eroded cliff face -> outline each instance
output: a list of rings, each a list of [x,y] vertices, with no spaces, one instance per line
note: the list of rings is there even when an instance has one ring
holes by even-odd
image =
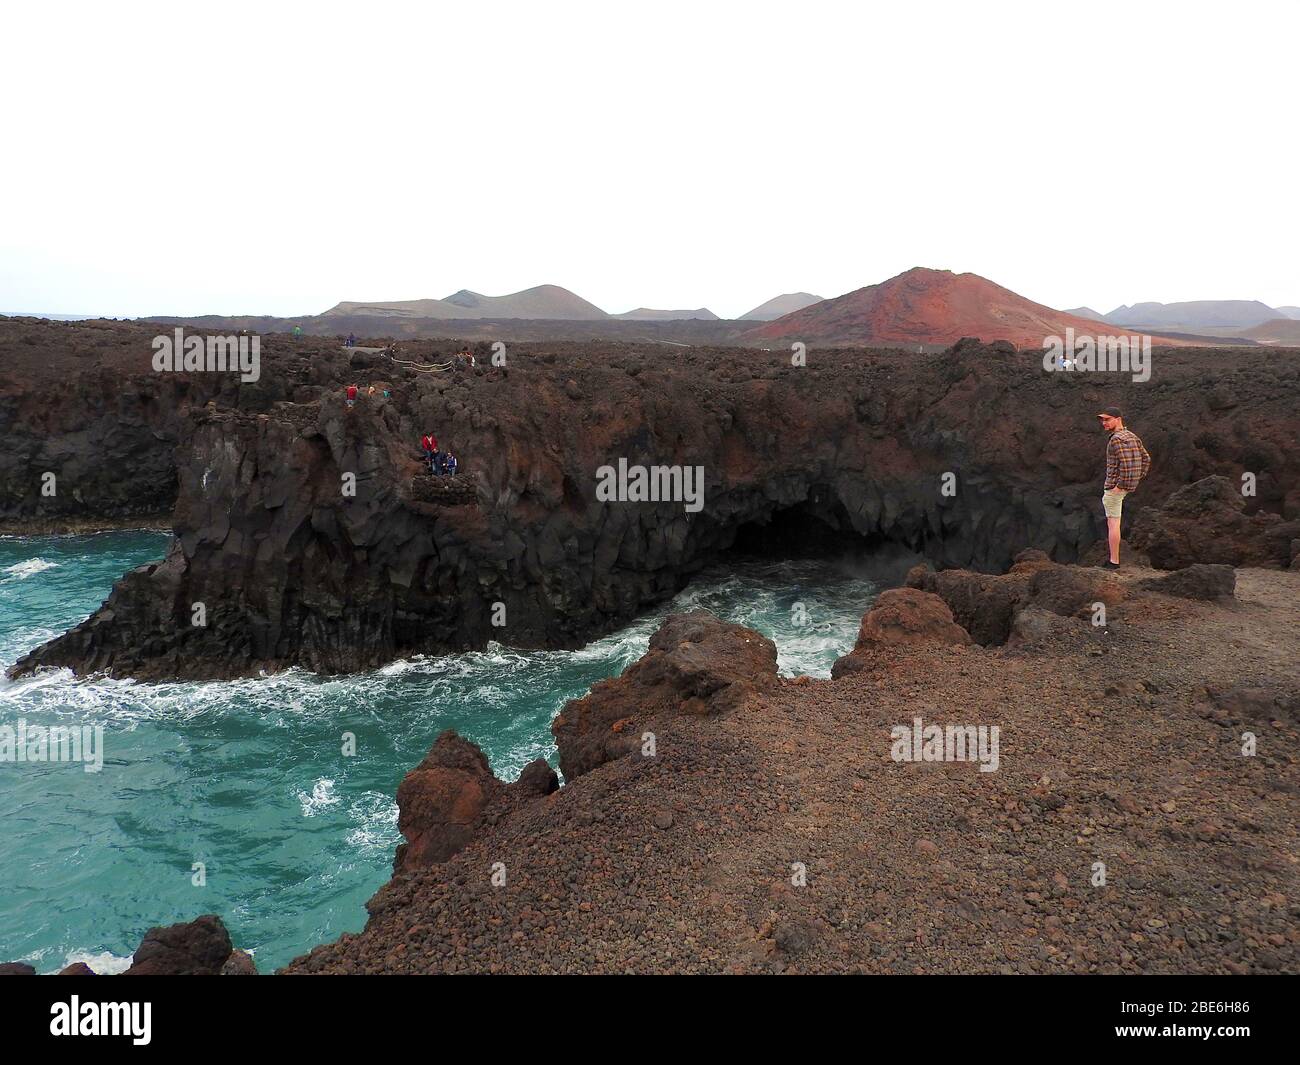
[[[1104,442],[1093,415],[1102,405],[1121,403],[1156,460],[1152,475],[1126,506],[1133,513],[1200,475],[1257,473],[1259,507],[1294,510],[1281,486],[1296,484],[1295,410],[1300,370],[1274,353],[1216,353],[1160,353],[1152,381],[1139,385],[1113,374],[1045,374],[1040,356],[964,342],[942,356],[812,351],[807,366],[792,366],[787,352],[640,349],[610,344],[508,350],[506,367],[478,373],[428,374],[382,359],[321,348],[309,357],[286,344],[264,347],[262,380],[252,393],[224,378],[212,403],[190,407],[177,433],[175,543],[165,562],[128,574],[91,619],[20,661],[18,672],[53,664],[147,678],[232,676],[297,665],[330,673],[368,668],[405,654],[465,649],[494,640],[517,646],[576,646],[670,596],[747,531],[776,528],[797,538],[833,528],[864,546],[901,544],[942,566],[1001,571],[1025,544],[1071,562],[1097,538]],[[703,500],[696,512],[683,501],[607,501],[597,497],[598,469],[629,465],[702,467]],[[453,489],[422,472],[417,441],[426,429],[460,457],[462,475]],[[341,389],[350,381],[392,392],[346,407]],[[1206,403],[1206,375],[1230,391],[1231,406]]]
[[[167,518],[176,498],[176,468],[172,452],[181,436],[187,407],[204,404],[214,393],[217,381],[180,375],[154,375],[147,360],[139,357],[149,341],[139,330],[109,322],[97,327],[0,319],[0,502],[0,531],[13,532],[70,529]]]
[[[154,336],[171,331],[161,326],[112,321],[60,322],[0,317],[0,512],[0,532],[66,532],[120,525],[167,524],[178,495],[178,469],[190,452],[191,414],[211,403],[222,409],[264,411],[275,402],[312,397],[314,389],[337,376],[336,345],[322,340],[296,346],[287,338],[266,338],[264,350],[277,369],[249,383],[232,374],[157,372],[152,365]]]

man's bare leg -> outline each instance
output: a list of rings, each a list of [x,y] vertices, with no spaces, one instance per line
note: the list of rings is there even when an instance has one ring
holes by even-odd
[[[1112,564],[1119,565],[1119,560],[1121,533],[1121,518],[1107,518],[1108,531],[1109,559]]]

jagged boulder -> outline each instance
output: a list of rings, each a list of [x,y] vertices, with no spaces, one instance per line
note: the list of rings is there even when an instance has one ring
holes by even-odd
[[[253,958],[248,952],[236,949],[231,954],[222,967],[220,973],[222,975],[258,975]]]
[[[218,975],[233,951],[231,939],[221,919],[215,915],[203,915],[192,921],[149,929],[134,954],[132,964],[122,975]]]
[[[399,829],[407,841],[398,846],[394,861],[394,875],[443,862],[467,846],[489,820],[494,820],[517,804],[550,794],[558,788],[558,776],[542,757],[527,765],[517,782],[507,785],[495,777],[481,748],[450,729],[440,734],[424,759],[404,777],[398,788]]]
[[[935,572],[914,568],[909,577],[909,585],[937,595],[948,605],[957,624],[966,630],[975,642],[987,646],[1004,644],[1009,636],[1015,611],[1025,599],[1028,585],[1033,573],[1024,571],[1002,575],[982,574],[960,569]]]
[[[83,976],[92,976],[96,975],[92,969],[84,962],[74,962],[63,969],[56,975]]]
[[[872,652],[881,651],[891,646],[966,645],[971,642],[970,634],[954,622],[952,611],[940,596],[911,587],[883,591],[862,620],[857,641],[853,650],[832,666],[832,677],[836,678],[861,669]]]
[[[1262,511],[1246,515],[1246,501],[1236,484],[1217,475],[1200,479],[1174,492],[1161,506],[1142,511],[1131,533],[1134,544],[1146,552],[1155,568],[1177,570],[1199,563],[1233,566],[1288,566],[1293,556],[1291,542],[1300,536],[1300,520],[1285,521],[1280,514]]]
[[[35,975],[36,971],[34,967],[27,963],[17,962],[12,962],[8,963],[0,963],[0,975]]]
[[[399,828],[407,842],[398,846],[394,863],[395,873],[444,861],[462,848],[473,838],[488,804],[504,786],[493,774],[487,759],[479,747],[450,729],[440,735],[424,759],[404,777],[398,788]]]
[[[567,781],[640,747],[643,726],[656,714],[669,713],[712,715],[735,710],[757,692],[774,685],[777,680],[777,651],[772,641],[748,628],[725,622],[706,610],[668,617],[651,639],[648,652],[619,677],[597,683],[588,695],[568,702],[552,724],[563,773]]]
[[[930,644],[967,644],[971,642],[970,634],[954,622],[952,613],[947,604],[936,595],[913,588],[888,589],[880,594],[871,610],[863,617],[857,641],[857,647],[875,647],[893,644],[915,645]]]
[[[1073,617],[1092,610],[1095,603],[1102,602],[1108,607],[1116,605],[1125,598],[1124,587],[1104,570],[1082,567],[1053,566],[1036,571],[1032,576],[1026,589],[1028,601],[1033,606],[1064,617]]]
[[[1008,573],[1001,575],[980,574],[964,570],[944,570],[937,573],[918,566],[908,573],[908,584],[939,596],[951,609],[955,620],[981,645],[994,646],[1008,643],[1015,629],[1017,616],[1030,608],[1064,617],[1083,617],[1099,601],[1111,607],[1125,598],[1124,587],[1103,570],[1055,564],[1037,551],[1022,552]],[[1021,640],[1032,637],[1031,643],[1047,633],[1042,619],[1032,614],[1021,622]]]
[[[548,795],[559,789],[558,776],[545,759],[540,757],[527,764],[515,785],[522,794],[540,796]]]

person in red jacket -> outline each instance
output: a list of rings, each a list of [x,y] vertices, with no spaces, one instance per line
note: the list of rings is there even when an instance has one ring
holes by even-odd
[[[349,408],[354,406],[357,398],[358,390],[357,385],[351,383],[346,389],[346,404]]]
[[[438,450],[437,438],[431,433],[426,432],[421,439],[421,446],[427,463],[431,473],[435,472],[435,460]]]

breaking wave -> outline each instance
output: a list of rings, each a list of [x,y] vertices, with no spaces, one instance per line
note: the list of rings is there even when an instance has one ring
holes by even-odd
[[[93,775],[51,764],[0,773],[0,803],[8,812],[5,861],[0,864],[0,960],[28,958],[46,973],[83,959],[99,972],[127,963],[148,926],[220,913],[238,947],[256,951],[263,972],[365,923],[364,903],[389,876],[398,834],[395,788],[443,729],[453,728],[482,747],[499,777],[511,781],[535,757],[556,758],[548,726],[565,702],[641,657],[664,615],[702,607],[763,632],[777,643],[782,673],[827,676],[833,660],[852,646],[862,614],[877,589],[870,579],[826,562],[739,560],[705,573],[666,606],[575,651],[520,651],[494,643],[477,652],[406,658],[365,674],[325,678],[299,670],[229,682],[148,684],[108,679],[77,680],[66,669],[0,682],[0,723],[104,725],[104,771]],[[157,533],[115,532],[90,537],[0,538],[0,665],[5,665],[90,614],[124,571],[164,555],[168,537]],[[355,755],[344,754],[345,733],[354,737]],[[201,865],[206,886],[192,882]]]

